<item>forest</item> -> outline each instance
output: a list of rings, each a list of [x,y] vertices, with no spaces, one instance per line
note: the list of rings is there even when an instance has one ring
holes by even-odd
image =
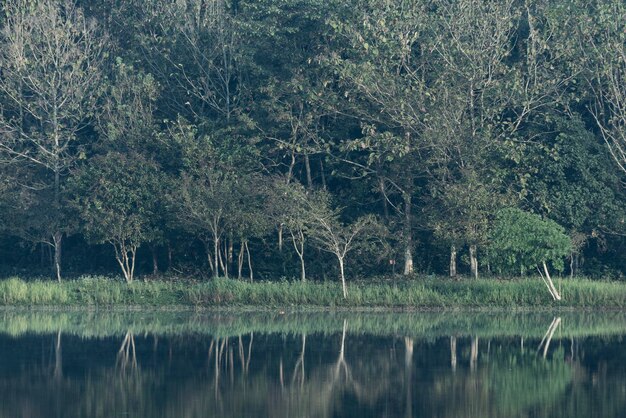
[[[417,274],[458,277],[508,277],[541,274],[555,300],[560,298],[548,271],[561,275],[626,280],[626,4],[621,0],[165,0],[3,0],[0,18],[0,276],[45,277],[57,281],[89,274],[122,277],[126,282],[161,275],[198,279],[227,277],[251,280],[342,281],[347,279]]]

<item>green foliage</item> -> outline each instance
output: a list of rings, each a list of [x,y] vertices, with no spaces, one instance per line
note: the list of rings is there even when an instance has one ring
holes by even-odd
[[[501,271],[512,272],[522,272],[533,269],[542,263],[549,262],[560,271],[564,269],[563,258],[571,252],[572,246],[570,239],[563,228],[553,221],[547,219],[543,219],[539,216],[516,208],[509,208],[498,211],[489,239],[489,258],[494,267]]]
[[[158,233],[158,226],[152,222],[157,216],[159,197],[163,195],[165,182],[156,165],[136,154],[123,154],[111,152],[103,156],[93,158],[88,166],[84,167],[74,179],[73,188],[75,195],[74,205],[83,223],[83,227],[88,238],[95,243],[120,242],[127,242],[138,246],[155,238]]]
[[[298,254],[302,276],[330,278],[337,273],[332,257],[348,262],[348,276],[372,276],[396,271],[402,257],[407,275],[412,267],[443,274],[449,264],[448,249],[463,251],[469,245],[472,270],[487,273],[483,255],[490,255],[495,270],[519,272],[545,260],[560,268],[566,244],[556,227],[520,216],[499,229],[501,243],[489,242],[489,229],[500,208],[514,206],[556,221],[573,240],[567,272],[623,277],[626,224],[623,160],[626,119],[624,4],[621,0],[595,2],[444,0],[390,2],[386,0],[203,0],[55,1],[5,0],[0,19],[0,240],[2,269],[13,272],[56,265],[60,278],[61,253],[71,274],[112,269],[105,257],[95,257],[102,242],[112,242],[120,260],[144,275],[147,265],[194,275],[208,263],[215,276],[242,270],[242,254],[251,273],[254,265],[259,277],[288,277]],[[539,236],[528,242],[514,230],[521,223]],[[143,246],[149,246],[152,260],[145,260]]]

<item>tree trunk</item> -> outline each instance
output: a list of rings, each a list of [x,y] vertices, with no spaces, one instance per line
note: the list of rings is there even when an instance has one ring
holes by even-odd
[[[218,261],[219,253],[219,238],[216,233],[215,235],[214,233],[214,240],[213,238],[214,246],[214,255],[213,253],[214,261],[214,277],[217,278],[219,277],[219,259]]]
[[[53,234],[54,251],[55,249],[54,256],[54,265],[56,277],[59,283],[61,281],[61,271],[62,249],[62,244],[63,232],[58,231]]]
[[[205,241],[202,241],[206,244],[205,245],[207,260],[209,267],[212,273],[215,275],[215,270],[213,262],[213,256],[211,252],[210,245],[208,240]]]
[[[294,248],[296,252],[299,257],[301,265],[301,281],[304,282],[306,281],[306,276],[304,256],[304,244],[305,240],[304,233],[300,228],[295,234],[291,229],[290,232]]]
[[[115,251],[116,259],[121,268],[126,282],[129,283],[133,282],[134,275],[137,245],[132,244],[128,248],[125,242],[121,241],[122,242],[112,242]]]
[[[327,187],[326,184],[326,180],[323,163],[321,156],[320,158],[320,170],[322,185],[322,186],[325,191]]]
[[[228,246],[228,250],[227,257],[229,269],[233,266],[234,242],[232,235],[229,238]]]
[[[305,263],[303,255],[300,255],[301,269],[301,280],[303,283],[306,282],[306,276]]]
[[[224,259],[226,256],[225,251],[226,253],[226,248],[224,248],[224,258],[222,255],[222,246],[220,241],[219,250],[219,257],[218,257],[220,265],[221,268],[225,278],[228,278],[228,275],[227,266]]]
[[[247,261],[249,269],[249,278],[250,282],[252,282],[254,278],[253,273],[253,269],[251,260],[251,256],[249,248],[248,242],[246,239],[245,244],[246,251],[247,257]]]
[[[457,276],[457,253],[456,248],[453,244],[450,249],[450,272],[449,270],[450,277],[454,277],[453,278]]]
[[[385,186],[385,180],[381,177],[379,177],[379,188],[381,195],[381,196],[383,203],[383,212],[385,221],[388,221],[389,217],[389,212],[386,189]]]
[[[156,247],[152,245],[151,249],[152,257],[153,275],[156,276],[159,274],[158,260],[158,256]]]
[[[172,266],[172,250],[171,245],[168,241],[167,247],[168,265],[167,267],[168,271],[171,270]]]
[[[340,277],[342,284],[342,290],[344,299],[347,299],[347,290],[345,278],[344,267],[344,261],[342,257],[338,257],[339,264],[340,270]]]
[[[413,273],[414,269],[412,249],[412,216],[411,212],[412,210],[412,206],[411,195],[407,193],[404,193],[404,200],[405,214],[404,227],[405,249],[404,275],[409,275]]]
[[[241,241],[241,244],[240,249],[238,255],[238,280],[242,280],[242,273],[244,261],[244,252],[245,250],[244,241]]]
[[[312,179],[310,161],[309,155],[305,153],[304,157],[305,163],[305,167],[307,183],[307,187],[311,190],[313,186],[312,183]]]
[[[546,264],[544,260],[542,263],[545,274],[545,278],[548,288],[554,299],[559,301],[562,299],[561,296],[555,287],[552,281]]]
[[[476,279],[478,279],[478,266],[477,253],[477,249],[476,245],[470,245],[469,249],[470,255],[470,263],[471,275]]]

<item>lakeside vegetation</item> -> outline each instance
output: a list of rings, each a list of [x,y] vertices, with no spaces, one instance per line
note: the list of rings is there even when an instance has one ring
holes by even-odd
[[[41,280],[24,281],[18,278],[12,278],[0,281],[0,305],[9,306],[111,307],[169,307],[184,306],[198,308],[251,307],[262,309],[344,308],[395,308],[406,309],[503,308],[509,309],[538,308],[545,309],[567,307],[621,309],[626,308],[626,283],[621,282],[601,281],[578,278],[557,280],[556,284],[564,296],[562,301],[551,300],[542,282],[537,278],[511,279],[507,280],[493,279],[464,280],[460,281],[438,277],[417,277],[411,280],[402,278],[356,281],[349,284],[347,296],[343,298],[340,282],[248,282],[222,278],[199,282],[158,280],[136,281],[130,284],[108,278],[85,277],[60,283]]]
[[[540,306],[624,306],[619,285],[575,281],[561,290],[552,276],[563,275],[623,279],[626,274],[626,49],[621,22],[626,21],[624,0],[556,1],[410,0],[398,4],[384,0],[5,0],[0,11],[0,276],[43,276],[60,281],[86,274],[121,275],[131,285],[92,283],[6,285],[6,301],[61,304],[176,303],[201,306],[280,303],[328,306]],[[427,283],[354,285],[354,277],[373,279],[394,274],[480,277],[540,274],[555,305],[539,293],[540,284],[521,282]],[[164,274],[198,278],[221,277],[267,281],[282,277],[342,281],[342,288],[326,283],[249,285],[237,282],[133,285],[137,279]]]

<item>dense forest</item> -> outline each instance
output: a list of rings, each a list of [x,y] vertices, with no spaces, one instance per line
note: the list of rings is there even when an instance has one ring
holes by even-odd
[[[314,280],[416,273],[457,276],[515,276],[559,270],[561,274],[624,279],[626,246],[626,4],[621,0],[175,0],[3,0],[0,21],[0,274],[62,278],[86,274],[121,275],[127,280],[160,273],[195,278],[224,276],[258,280]]]

